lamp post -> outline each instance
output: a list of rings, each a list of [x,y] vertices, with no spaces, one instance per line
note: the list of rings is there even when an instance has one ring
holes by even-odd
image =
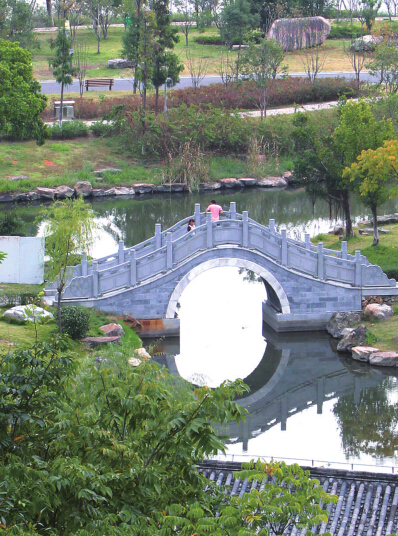
[[[172,81],[173,80],[169,77],[168,76],[165,82],[164,89],[165,94],[164,97],[164,111],[166,114],[167,110],[167,85],[171,83]]]

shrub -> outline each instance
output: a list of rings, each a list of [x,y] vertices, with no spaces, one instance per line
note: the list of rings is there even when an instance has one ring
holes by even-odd
[[[18,214],[16,211],[6,211],[0,219],[0,236],[26,236],[26,224]]]
[[[41,301],[39,295],[39,291],[22,291],[5,289],[1,291],[0,298],[3,305],[7,307],[13,307],[19,305],[28,305],[33,304],[39,306],[41,305]]]
[[[113,125],[108,123],[100,122],[102,121],[98,121],[96,122],[90,126],[90,130],[93,134],[94,136],[101,137],[106,137],[111,135],[113,131]]]
[[[333,22],[332,25],[331,31],[327,39],[352,39],[360,37],[362,35],[367,35],[370,33],[366,30],[366,26],[361,29],[361,24],[351,24],[348,22],[343,22],[337,23]]]
[[[77,306],[66,306],[61,308],[61,317],[62,331],[67,334],[73,339],[79,339],[84,338],[87,333],[89,329],[90,325],[90,315],[87,309]]]
[[[84,137],[88,135],[89,130],[88,126],[81,121],[66,121],[62,123],[62,132],[57,122],[51,127],[49,129],[50,138],[55,139],[72,139],[78,137]]]

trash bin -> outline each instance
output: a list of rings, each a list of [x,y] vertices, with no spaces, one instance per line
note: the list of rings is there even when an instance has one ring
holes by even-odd
[[[74,109],[75,101],[73,100],[65,100],[67,101],[63,101],[62,107],[63,107],[62,119],[71,120],[75,119],[74,118]],[[56,119],[59,119],[60,115],[60,101],[54,101],[54,114]]]

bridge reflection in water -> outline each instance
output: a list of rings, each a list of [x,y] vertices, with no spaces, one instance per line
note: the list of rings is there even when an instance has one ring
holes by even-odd
[[[250,392],[238,401],[251,413],[243,423],[232,423],[222,431],[231,438],[229,445],[229,453],[248,453],[252,455],[269,455],[284,457],[314,459],[342,462],[348,459],[375,464],[372,449],[361,448],[361,444],[368,445],[372,438],[378,437],[380,423],[366,422],[366,407],[362,407],[363,423],[358,423],[361,435],[368,428],[371,437],[350,438],[348,443],[354,442],[358,448],[355,454],[344,448],[343,428],[345,433],[348,429],[342,422],[343,416],[337,415],[334,409],[338,400],[347,399],[349,406],[349,413],[353,415],[363,402],[363,398],[379,391],[389,380],[395,383],[398,372],[394,369],[377,368],[345,358],[339,357],[332,348],[333,344],[325,332],[278,334],[264,324],[263,335],[267,342],[263,357],[255,369],[244,380],[250,387]],[[389,452],[384,452],[384,445],[373,450],[379,454],[375,463],[394,463],[398,434],[388,416],[378,415],[377,420],[387,420],[386,427],[390,432]],[[179,374],[174,356],[169,354],[162,360],[172,373]],[[289,433],[289,419],[298,435],[293,438]],[[284,445],[283,455],[279,451],[285,437],[292,445]],[[174,351],[178,353],[178,343],[174,340]],[[304,421],[303,426],[295,421],[295,417]],[[318,443],[317,447],[320,451],[314,450],[312,443]],[[272,441],[276,433],[278,437],[277,444]],[[228,356],[225,356],[225,366],[228,367]],[[257,445],[250,449],[250,442]],[[169,352],[173,351],[170,347],[164,349]],[[265,440],[258,441],[263,435]],[[325,437],[317,438],[321,433]],[[375,404],[381,406],[376,399]],[[299,437],[301,433],[307,437]]]

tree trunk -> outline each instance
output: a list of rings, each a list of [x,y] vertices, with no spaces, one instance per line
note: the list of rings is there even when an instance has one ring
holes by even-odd
[[[185,32],[186,46],[187,48],[188,46],[188,32]]]
[[[58,327],[60,335],[62,333],[61,314],[61,300],[62,288],[59,288],[57,289],[58,293],[57,305],[58,323]]]
[[[159,89],[157,86],[155,89],[155,115],[159,114],[158,113],[158,105],[159,93]]]
[[[350,206],[349,191],[345,189],[342,193],[342,204],[345,217],[346,227],[346,237],[349,238],[353,236],[352,222],[351,217]]]
[[[46,0],[46,3],[47,13],[50,19],[51,21],[52,19],[52,4],[51,0]]]
[[[371,208],[372,212],[373,226],[373,244],[371,245],[375,246],[379,244],[378,228],[377,215],[377,208],[374,204]]]
[[[97,53],[100,54],[100,34],[98,29],[96,30],[98,31],[97,38]]]
[[[63,99],[64,87],[64,83],[62,80],[61,84],[61,88],[60,105],[60,110],[59,121],[59,125],[62,132],[62,125],[63,107]]]

